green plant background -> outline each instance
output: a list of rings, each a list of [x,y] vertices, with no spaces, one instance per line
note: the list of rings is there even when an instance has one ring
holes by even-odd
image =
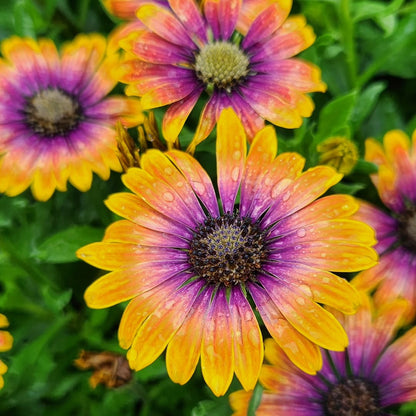
[[[101,272],[76,259],[74,251],[87,243],[100,240],[106,228],[115,218],[102,203],[108,195],[123,189],[119,174],[113,174],[108,183],[95,178],[91,191],[83,194],[71,188],[65,193],[57,193],[46,203],[35,202],[29,192],[13,198],[0,195],[0,311],[8,316],[14,340],[13,350],[0,355],[9,367],[4,388],[0,393],[0,414],[17,416],[24,415],[148,416],[171,415],[227,415],[231,413],[227,397],[216,398],[205,385],[199,369],[188,384],[180,386],[171,382],[167,375],[163,356],[147,368],[135,374],[132,383],[113,390],[100,386],[93,390],[88,383],[91,372],[78,370],[72,362],[82,350],[123,352],[117,344],[117,328],[125,304],[102,310],[89,310],[83,300],[83,291]],[[303,13],[318,35],[316,43],[301,55],[318,64],[328,88],[327,94],[314,94],[316,109],[312,117],[295,131],[278,129],[279,151],[296,151],[306,156],[308,167],[318,163],[316,145],[329,136],[343,135],[356,141],[362,158],[364,139],[370,136],[380,139],[388,130],[400,128],[411,134],[416,125],[416,1],[294,0],[293,13]],[[0,40],[12,35],[53,38],[58,44],[73,37],[78,33],[95,31],[107,34],[118,24],[106,12],[98,0],[15,0],[0,2]],[[374,166],[360,159],[354,171],[335,187],[335,191],[353,194],[378,204],[377,194],[367,175],[374,171]],[[197,148],[196,156],[211,174],[215,176],[214,155],[215,148],[213,136]],[[416,404],[407,404],[391,410],[395,415],[416,415]],[[180,138],[184,147],[191,137],[196,117],[190,120]],[[238,381],[234,380],[229,392],[240,388]],[[156,114],[159,120],[163,112],[162,108]]]

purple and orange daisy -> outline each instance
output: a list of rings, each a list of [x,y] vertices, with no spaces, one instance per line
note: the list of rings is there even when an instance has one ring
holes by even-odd
[[[193,140],[188,150],[192,154],[196,145],[206,138],[212,130],[223,108],[232,107],[242,120],[250,141],[264,125],[264,120],[285,128],[298,128],[302,123],[302,117],[310,116],[314,107],[312,100],[306,93],[325,90],[326,86],[321,80],[319,69],[312,64],[293,57],[311,45],[315,39],[315,35],[302,16],[288,17],[292,1],[279,1],[205,0],[200,4],[194,0],[169,0],[169,7],[152,3],[141,5],[136,15],[147,29],[132,33],[120,44],[127,52],[129,57],[124,64],[125,72],[120,81],[128,84],[125,94],[140,96],[143,108],[148,109],[164,106],[169,106],[164,115],[162,125],[163,135],[169,143],[175,142],[189,115],[204,92],[210,96],[203,108]]]
[[[276,157],[277,141],[274,128],[269,125],[257,133],[246,156],[246,135],[238,116],[230,108],[223,111],[217,124],[217,177],[220,205],[209,176],[197,161],[188,153],[177,150],[165,152],[150,148],[141,158],[141,168],[130,168],[122,178],[124,183],[133,193],[119,193],[110,196],[105,205],[124,219],[114,223],[107,229],[103,241],[85,246],[78,251],[78,257],[94,266],[111,272],[98,279],[86,290],[85,299],[90,308],[105,308],[130,299],[122,317],[118,335],[121,347],[128,349],[127,357],[133,369],[139,370],[149,365],[167,348],[166,361],[169,377],[182,385],[190,379],[200,358],[203,376],[214,393],[219,396],[226,392],[235,373],[244,389],[252,389],[257,381],[263,358],[263,341],[259,325],[253,310],[255,304],[267,329],[295,364],[313,375],[323,364],[319,347],[342,351],[348,343],[346,334],[337,320],[319,304],[325,304],[347,313],[354,313],[359,301],[357,293],[348,282],[328,271],[351,272],[370,267],[376,263],[376,253],[370,246],[375,243],[373,230],[364,224],[349,218],[359,206],[350,195],[332,195],[317,199],[343,177],[328,166],[315,167],[303,172],[304,160],[298,153],[283,153]]]
[[[357,219],[364,221],[375,229],[378,243],[375,247],[380,256],[379,262],[376,266],[357,275],[354,279],[354,285],[364,290],[372,290],[376,288],[375,299],[380,305],[392,298],[403,296],[413,305],[409,311],[409,320],[416,316],[416,130],[413,134],[412,143],[404,132],[398,130],[394,130],[387,133],[384,137],[384,146],[374,139],[367,139],[366,144],[365,159],[376,164],[379,168],[378,173],[371,175],[372,180],[386,209],[382,210],[375,206],[365,202],[361,204],[359,211],[355,214]]]
[[[12,348],[13,342],[13,337],[8,331],[0,330],[0,352],[8,351]],[[6,364],[0,359],[0,389],[2,389],[4,385],[4,381],[3,376],[6,372],[8,368]],[[5,315],[0,314],[0,328],[5,328],[9,326],[9,323]]]
[[[416,400],[416,327],[412,328],[399,338],[395,339],[396,333],[403,321],[403,317],[408,306],[407,301],[397,299],[384,305],[379,309],[374,309],[370,298],[362,296],[363,302],[356,314],[348,317],[333,311],[346,329],[350,344],[344,352],[324,351],[322,370],[315,376],[306,374],[297,368],[289,361],[281,348],[271,339],[265,340],[265,358],[268,363],[263,366],[260,376],[260,382],[265,388],[255,416],[285,416],[289,415],[304,416],[388,416],[392,406]],[[233,416],[245,416],[253,393],[240,390],[231,394],[230,402],[234,411]]]
[[[110,169],[120,171],[121,167],[116,155],[116,140],[115,123],[119,119],[127,126],[133,126],[143,119],[139,100],[120,96],[107,96],[117,84],[120,55],[106,53],[106,39],[99,34],[78,35],[74,40],[63,45],[60,54],[50,39],[33,40],[14,37],[4,40],[1,45],[0,72],[0,84],[2,92],[0,99],[0,191],[14,197],[30,186],[34,197],[39,200],[48,200],[56,189],[65,192],[68,181],[79,190],[86,191],[91,187],[93,171],[105,180],[110,176]]]

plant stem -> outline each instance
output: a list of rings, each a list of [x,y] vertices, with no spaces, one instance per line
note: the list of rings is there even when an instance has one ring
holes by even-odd
[[[355,48],[354,31],[354,25],[351,18],[350,11],[350,0],[341,0],[340,3],[339,15],[341,24],[342,35],[343,41],[349,80],[351,89],[355,88],[357,79],[357,60]]]

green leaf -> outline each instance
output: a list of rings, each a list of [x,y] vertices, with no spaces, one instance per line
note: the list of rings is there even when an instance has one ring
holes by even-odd
[[[33,256],[40,261],[50,263],[64,263],[78,261],[75,253],[80,247],[93,242],[101,240],[103,233],[102,229],[89,226],[73,226],[61,231],[60,231],[48,238],[37,248]]]
[[[340,134],[340,131],[345,131],[345,126],[348,126],[357,98],[357,92],[355,91],[339,97],[329,102],[321,111],[318,124],[318,128],[316,136],[316,144],[329,137]]]
[[[332,192],[341,194],[345,194],[354,195],[359,191],[363,189],[365,189],[366,185],[362,183],[339,183],[337,184],[331,188]]]
[[[359,160],[358,160],[354,168],[353,173],[356,174],[370,175],[378,172],[378,167],[374,163],[370,162],[361,159]]]
[[[378,81],[371,84],[358,96],[357,102],[353,110],[351,117],[351,121],[354,130],[357,130],[363,122],[373,110],[381,93],[384,91],[387,85],[385,82]]]

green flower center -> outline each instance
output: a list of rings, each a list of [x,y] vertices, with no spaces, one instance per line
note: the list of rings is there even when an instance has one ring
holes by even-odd
[[[399,236],[400,244],[412,252],[416,253],[416,207],[409,210],[404,214],[399,217]]]
[[[264,261],[267,257],[264,232],[247,217],[240,217],[237,212],[233,214],[228,213],[216,218],[208,217],[194,232],[194,237],[191,242],[188,254],[189,261],[195,274],[203,278],[209,283],[231,286],[248,281],[255,281]]]
[[[342,380],[329,391],[326,402],[326,416],[382,416],[379,400],[379,395],[378,388],[372,383],[364,379],[355,377]]]
[[[65,136],[70,132],[77,127],[82,117],[81,111],[79,103],[66,93],[58,89],[47,89],[38,92],[35,95],[28,99],[24,111],[28,126],[36,133],[45,137]]]
[[[242,82],[249,73],[249,59],[239,47],[232,43],[221,41],[209,43],[202,48],[196,57],[195,64],[195,70],[198,77],[208,87],[214,87],[220,89],[224,89],[228,92],[231,92],[232,88]]]

